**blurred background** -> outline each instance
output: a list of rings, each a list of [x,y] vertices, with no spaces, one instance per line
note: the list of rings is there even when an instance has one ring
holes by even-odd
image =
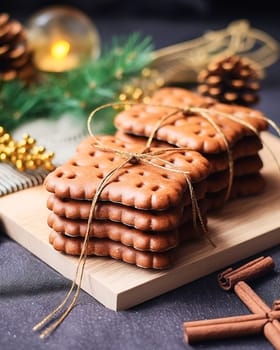
[[[100,36],[102,48],[115,35],[127,35],[133,32],[139,32],[144,35],[152,36],[155,50],[163,47],[197,38],[211,30],[219,30],[225,28],[232,20],[247,19],[253,27],[266,32],[280,42],[279,12],[277,8],[277,1],[269,0],[259,2],[252,0],[245,1],[237,0],[233,1],[211,0],[87,0],[62,0],[58,2],[54,0],[27,0],[23,2],[18,0],[6,1],[1,3],[1,12],[8,12],[12,17],[25,23],[34,13],[43,8],[54,5],[67,5],[77,8],[89,16],[96,26]],[[279,99],[274,88],[278,86],[280,77],[279,64],[274,64],[268,68],[263,85],[265,89],[261,103],[260,108],[266,111],[271,111],[272,117],[278,116],[278,107],[271,110],[271,104],[265,96],[269,96],[273,101]]]
[[[233,1],[211,0],[140,0],[82,0],[60,0],[59,5],[70,5],[79,8],[87,13],[91,16],[103,16],[124,17],[128,16],[143,17],[158,17],[180,19],[196,18],[201,20],[209,18],[216,18],[225,16],[232,17],[240,15],[253,18],[258,16],[262,19],[271,19],[272,16],[279,17],[279,13],[277,10],[277,2],[272,0],[258,2],[253,0],[243,1],[237,0]],[[31,12],[35,11],[42,7],[57,4],[59,2],[52,0],[27,0],[24,2],[17,0],[12,1],[6,1],[1,6],[3,11],[8,11],[17,13],[26,17]]]
[[[252,22],[251,24],[269,32],[279,40],[280,38],[279,21],[279,14],[277,1],[269,0],[259,2],[252,0],[247,1],[197,0],[88,0],[62,0],[59,2],[52,0],[25,0],[24,2],[17,0],[11,1],[3,1],[1,5],[1,12],[8,12],[13,16],[21,20],[25,20],[33,13],[44,7],[52,5],[69,5],[77,8],[89,15],[97,25],[102,39],[107,40],[111,35],[126,33],[129,31],[140,31],[146,34],[153,35],[155,42],[158,47],[193,38],[202,34],[202,32],[211,29],[218,29],[236,19],[245,18]]]

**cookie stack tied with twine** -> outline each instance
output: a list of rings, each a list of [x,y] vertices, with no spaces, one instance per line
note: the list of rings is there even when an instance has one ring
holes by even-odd
[[[79,145],[73,158],[49,174],[45,180],[46,189],[51,193],[48,198],[47,205],[51,212],[48,218],[48,224],[52,229],[49,239],[54,248],[71,255],[88,255],[107,256],[145,268],[163,269],[171,266],[176,256],[177,249],[184,241],[207,234],[206,220],[205,192],[207,188],[207,177],[209,173],[209,162],[199,153],[181,148],[156,148],[136,143],[126,143],[113,136],[90,136]]]
[[[154,140],[164,142],[163,148],[168,144],[174,147],[182,147],[200,152],[210,163],[210,174],[207,180],[207,191],[206,195],[208,210],[216,209],[222,206],[228,198],[233,198],[258,194],[264,190],[265,182],[260,172],[263,165],[258,153],[262,146],[260,138],[260,132],[268,128],[268,122],[261,112],[243,106],[222,104],[210,98],[199,95],[185,89],[173,87],[167,87],[159,90],[153,95],[149,104],[143,104],[135,105],[119,113],[115,119],[115,125],[118,130],[116,134],[119,138],[132,143],[142,137],[147,138],[152,130],[156,128]]]

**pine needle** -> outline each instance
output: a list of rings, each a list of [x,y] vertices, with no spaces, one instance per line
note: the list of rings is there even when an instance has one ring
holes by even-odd
[[[1,110],[0,119],[0,124],[9,132],[24,123],[41,117],[48,118],[58,118],[63,114],[67,112],[85,121],[92,110],[99,105],[114,101],[117,101],[118,95],[121,90],[122,86],[134,77],[140,75],[143,68],[147,67],[152,61],[152,54],[153,46],[150,37],[143,37],[138,33],[134,33],[126,37],[114,37],[110,46],[105,49],[98,60],[89,62],[77,68],[67,72],[59,73],[43,73],[38,84],[31,86],[25,86],[23,82],[19,80],[0,83],[0,106]],[[112,116],[110,115],[102,121],[99,129],[103,132],[113,133],[114,129],[112,125]]]

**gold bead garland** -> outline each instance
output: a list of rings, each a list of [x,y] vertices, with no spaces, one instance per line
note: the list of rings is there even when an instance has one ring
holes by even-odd
[[[119,95],[119,99],[122,103],[128,101],[138,102],[142,102],[148,103],[150,99],[150,95],[154,93],[160,87],[164,86],[164,81],[160,73],[156,69],[144,68],[141,72],[140,76],[132,79],[127,83],[123,86],[122,90]]]
[[[12,164],[18,170],[22,172],[26,170],[34,170],[40,168],[48,171],[52,171],[55,167],[52,162],[54,156],[54,152],[47,152],[45,147],[40,146],[36,145],[36,141],[34,138],[27,134],[23,136],[22,140],[18,141],[14,140],[10,134],[6,132],[4,128],[0,126],[0,162],[4,162]]]

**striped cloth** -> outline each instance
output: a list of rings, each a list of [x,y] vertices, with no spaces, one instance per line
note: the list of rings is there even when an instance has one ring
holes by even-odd
[[[48,172],[42,170],[28,171],[23,173],[18,171],[13,167],[9,164],[1,163],[0,166],[0,197],[8,194],[34,186],[42,184]]]

